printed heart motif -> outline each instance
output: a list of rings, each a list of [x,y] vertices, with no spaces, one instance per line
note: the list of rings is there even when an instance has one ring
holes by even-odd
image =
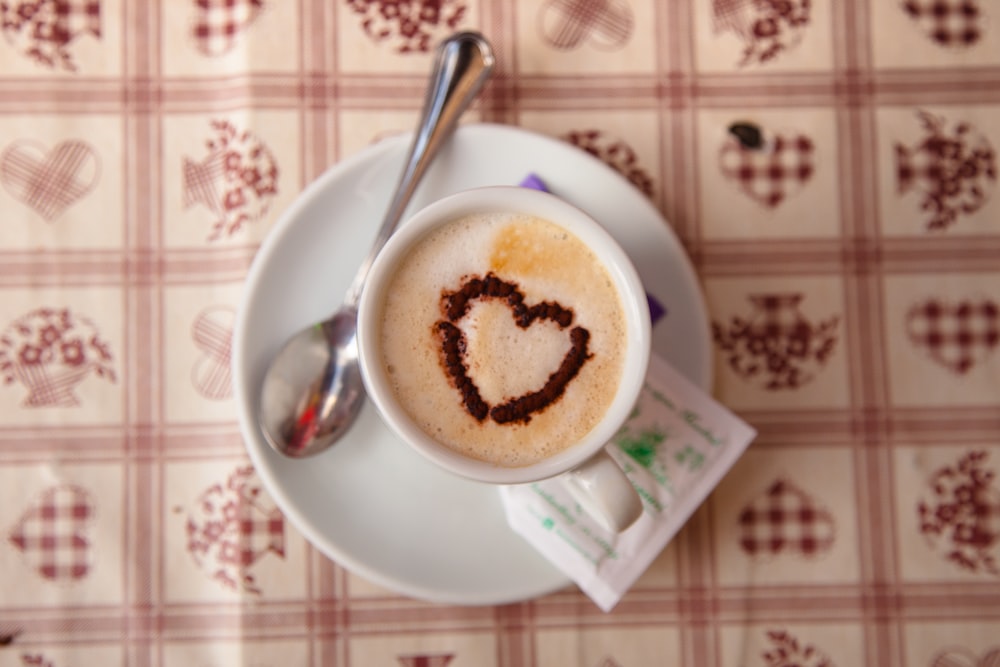
[[[29,141],[17,141],[10,145],[0,157],[0,181],[10,194],[33,209],[48,221],[53,220],[69,207],[87,194],[96,185],[99,175],[99,163],[95,151],[86,143],[76,140],[69,140],[60,143],[51,150]]]
[[[201,395],[213,400],[225,400],[231,396],[231,340],[236,311],[227,306],[212,306],[201,311],[193,323],[191,332],[192,338],[201,355],[192,369],[192,382],[195,388]]]
[[[1000,305],[987,299],[965,299],[952,303],[942,299],[930,298],[911,306],[906,317],[906,329],[911,342],[928,352],[931,358],[949,370],[959,375],[965,374],[975,365],[988,357],[1000,343]]]
[[[994,648],[977,657],[972,651],[964,648],[957,648],[955,649],[950,649],[938,655],[931,664],[931,667],[1000,667],[1000,648]]]
[[[22,552],[30,564],[43,578],[54,581],[72,581],[86,577],[91,568],[91,542],[87,535],[94,513],[94,507],[90,494],[82,488],[71,485],[60,485],[45,490],[38,503],[27,510],[10,532],[8,538],[11,544]]]
[[[197,47],[204,55],[211,56],[223,55],[235,47],[238,35],[255,22],[264,9],[264,0],[242,0],[238,2],[217,3],[210,0],[194,0],[195,13],[191,30]]]
[[[798,193],[811,179],[815,172],[816,151],[813,141],[803,134],[788,132],[773,135],[770,141],[758,148],[747,148],[734,136],[729,135],[719,150],[719,166],[724,176],[735,183],[743,193],[766,208],[776,208],[788,198]]]
[[[496,300],[507,305],[517,326],[525,330],[540,321],[551,321],[564,331],[572,325],[574,313],[555,302],[542,302],[529,307],[524,302],[525,297],[515,284],[505,281],[491,273],[482,278],[471,277],[456,291],[443,293],[442,306],[447,319],[438,322],[435,327],[441,343],[442,361],[469,414],[481,422],[488,417],[500,424],[530,421],[532,415],[544,409],[558,400],[589,358],[588,345],[590,334],[586,328],[577,326],[569,330],[570,347],[558,367],[541,388],[492,406],[484,400],[479,388],[469,374],[469,365],[466,359],[467,346],[464,332],[456,325],[466,316],[472,303],[477,300]]]
[[[585,0],[550,0],[539,13],[540,27],[543,38],[556,49],[569,50],[579,47],[583,43],[588,42],[601,49],[610,50],[621,48],[628,40],[633,30],[634,22],[632,11],[628,4],[619,0],[603,0],[596,2]]]
[[[831,513],[819,506],[813,498],[787,480],[777,480],[764,493],[744,508],[738,518],[741,534],[740,546],[750,556],[786,553],[807,557],[812,557],[830,550],[835,540],[835,522]]]

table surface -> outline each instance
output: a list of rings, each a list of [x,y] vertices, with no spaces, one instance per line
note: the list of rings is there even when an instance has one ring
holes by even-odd
[[[547,0],[492,3],[463,0],[196,0],[150,3],[139,0],[6,0],[0,14],[0,454],[0,665],[248,665],[513,665],[797,667],[992,666],[1000,661],[1000,227],[996,148],[1000,143],[1000,6],[990,0]],[[244,277],[258,247],[281,212],[325,169],[416,122],[434,44],[461,27],[481,30],[495,44],[500,70],[467,118],[522,127],[577,145],[623,174],[662,211],[698,269],[710,315],[717,398],[760,431],[756,442],[613,612],[605,615],[573,586],[537,599],[493,607],[446,606],[410,599],[354,576],[310,546],[261,493],[238,432],[228,370],[230,332]]]

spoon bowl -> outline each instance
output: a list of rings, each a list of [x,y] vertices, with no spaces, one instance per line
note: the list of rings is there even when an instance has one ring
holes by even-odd
[[[311,456],[329,448],[349,430],[365,402],[365,391],[359,367],[356,334],[358,301],[371,264],[396,227],[419,182],[446,139],[451,136],[460,116],[472,102],[492,73],[495,61],[490,44],[477,32],[460,32],[443,41],[437,50],[429,87],[418,127],[400,180],[372,248],[360,267],[344,298],[343,305],[330,318],[310,326],[291,337],[273,359],[264,377],[260,392],[258,422],[265,439],[274,450],[291,457]]]
[[[289,339],[273,361],[262,390],[259,418],[262,429],[273,448],[279,442],[283,453],[296,458],[317,452],[336,441],[351,427],[364,402],[364,392],[357,360],[356,329],[356,311],[348,308],[339,311],[329,319],[302,330]]]

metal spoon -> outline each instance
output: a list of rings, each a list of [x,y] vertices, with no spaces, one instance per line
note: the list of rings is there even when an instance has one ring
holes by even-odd
[[[489,78],[495,62],[490,43],[477,32],[460,32],[444,40],[438,48],[422,115],[399,183],[374,244],[347,291],[341,308],[328,319],[315,324],[293,336],[275,357],[264,378],[260,396],[259,423],[266,440],[277,451],[291,457],[303,457],[315,454],[331,446],[349,429],[364,403],[365,393],[360,372],[356,339],[357,304],[371,264],[396,227],[419,182],[441,146],[452,133],[459,118]]]

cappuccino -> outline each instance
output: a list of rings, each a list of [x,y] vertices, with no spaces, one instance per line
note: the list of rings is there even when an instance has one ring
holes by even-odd
[[[462,455],[504,467],[528,466],[558,453],[579,441],[603,418],[618,391],[628,340],[626,318],[616,286],[604,265],[583,241],[557,224],[531,216],[511,213],[485,213],[460,217],[432,231],[417,242],[401,260],[384,293],[379,329],[382,362],[396,399],[414,423],[435,440]]]

